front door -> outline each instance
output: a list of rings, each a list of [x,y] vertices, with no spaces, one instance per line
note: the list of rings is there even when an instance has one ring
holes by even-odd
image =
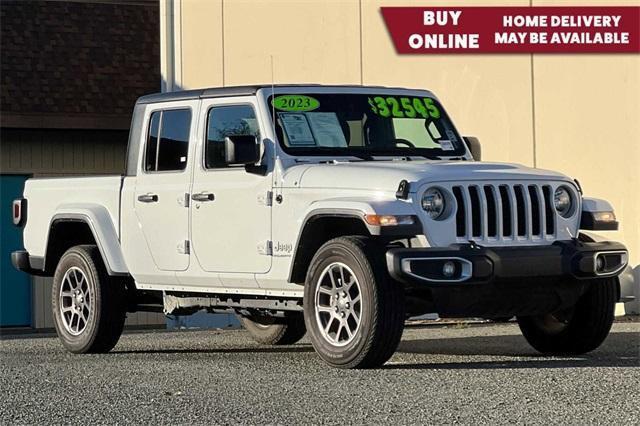
[[[195,127],[192,123],[196,120],[197,102],[193,105],[173,106],[169,109],[151,111],[147,122],[148,128],[141,172],[137,177],[134,194],[134,210],[155,266],[159,271],[185,271],[189,265],[189,201],[188,194],[193,160],[189,159],[191,134]]]
[[[197,155],[200,159],[194,170],[191,213],[192,225],[192,240],[195,257],[204,271],[210,272],[265,273],[271,268],[271,257],[268,251],[271,232],[271,210],[268,194],[272,186],[271,174],[264,176],[247,172],[244,166],[227,166],[224,161],[225,157],[224,139],[228,136],[243,135],[254,135],[260,140],[260,124],[256,113],[257,107],[254,97],[239,97],[225,100],[203,100],[199,121],[204,124],[203,144]]]
[[[23,249],[23,229],[13,225],[12,208],[12,203],[14,199],[22,197],[26,176],[14,175],[0,175],[0,302],[0,327],[9,326],[31,326],[31,279],[26,273],[16,270],[11,263],[11,252]]]

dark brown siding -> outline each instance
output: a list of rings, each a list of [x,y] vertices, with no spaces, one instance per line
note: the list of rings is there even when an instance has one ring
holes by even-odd
[[[160,90],[159,25],[158,2],[129,2],[1,1],[0,6],[0,50],[2,55],[0,85],[1,109],[3,117],[2,127],[46,127],[127,128],[133,105],[138,96]],[[67,117],[57,121],[54,117]]]

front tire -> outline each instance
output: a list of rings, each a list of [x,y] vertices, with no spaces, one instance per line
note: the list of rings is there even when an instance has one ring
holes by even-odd
[[[126,316],[124,284],[109,277],[104,266],[99,250],[95,245],[80,245],[68,249],[58,263],[53,279],[52,296],[52,311],[55,328],[64,348],[73,353],[104,353],[109,351],[116,345],[122,332]]]
[[[381,366],[393,355],[401,339],[405,319],[404,296],[402,287],[389,278],[384,261],[384,249],[370,238],[350,236],[330,240],[319,249],[312,260],[306,279],[304,298],[304,309],[305,321],[313,346],[321,358],[330,365],[341,368],[371,368]]]
[[[589,352],[599,347],[608,335],[614,320],[614,313],[617,296],[617,284],[614,278],[593,280],[585,294],[581,296],[576,305],[566,310],[539,316],[517,317],[518,323],[524,336],[531,346],[543,354],[570,355],[577,355]]]
[[[296,313],[280,318],[266,316],[252,317],[240,316],[240,321],[243,326],[251,335],[256,342],[266,345],[291,345],[297,342],[305,336],[306,330],[304,320],[301,314]]]

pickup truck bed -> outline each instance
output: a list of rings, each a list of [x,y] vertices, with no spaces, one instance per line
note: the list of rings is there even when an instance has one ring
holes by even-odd
[[[25,248],[31,256],[43,257],[46,251],[47,239],[42,235],[48,235],[51,223],[57,214],[81,210],[77,207],[90,204],[103,206],[108,213],[119,236],[120,200],[120,192],[122,176],[118,175],[109,175],[111,176],[67,178],[44,178],[27,180],[23,196],[29,201],[29,226],[25,228],[24,239]]]

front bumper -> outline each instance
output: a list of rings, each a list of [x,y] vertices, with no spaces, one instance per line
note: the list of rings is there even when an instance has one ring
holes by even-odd
[[[628,253],[624,245],[614,242],[581,242],[573,240],[557,242],[547,246],[503,247],[483,247],[472,244],[460,245],[443,248],[399,248],[389,250],[386,255],[388,270],[393,278],[406,284],[433,287],[479,283],[483,284],[497,282],[530,279],[554,281],[570,278],[580,280],[613,277],[619,275],[627,265]]]

